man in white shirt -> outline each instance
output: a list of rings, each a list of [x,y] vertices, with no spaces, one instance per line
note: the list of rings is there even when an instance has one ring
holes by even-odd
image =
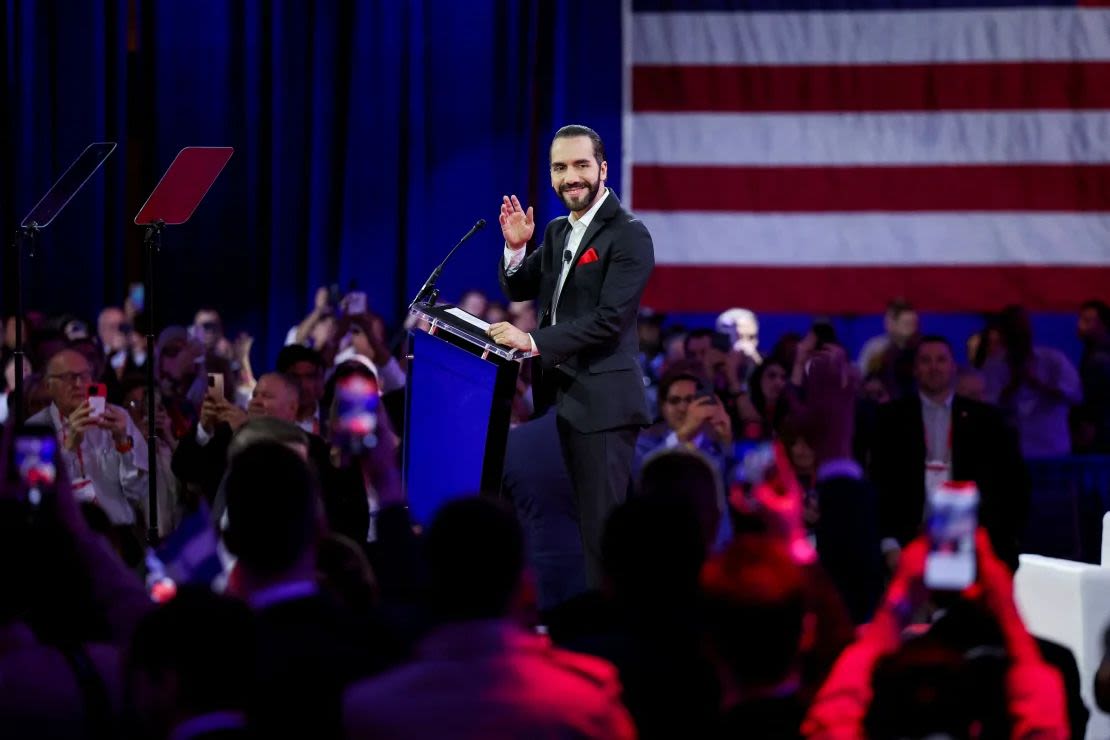
[[[28,420],[29,424],[48,425],[54,429],[61,444],[60,456],[68,471],[75,495],[81,500],[97,502],[103,509],[112,523],[118,525],[132,524],[135,520],[133,504],[139,504],[147,493],[147,451],[145,439],[124,409],[108,404],[102,414],[95,415],[88,400],[89,388],[93,380],[91,367],[85,357],[73,350],[65,349],[55,354],[48,362],[45,377],[52,404]]]

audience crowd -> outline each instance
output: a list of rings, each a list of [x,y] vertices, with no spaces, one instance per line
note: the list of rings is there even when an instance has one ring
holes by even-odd
[[[5,737],[698,738],[1082,738],[1087,718],[1074,657],[1066,648],[1030,636],[1015,607],[1012,582],[1028,521],[1031,492],[1026,462],[1051,457],[1110,453],[1110,308],[1098,300],[1081,304],[1076,325],[1084,350],[1078,363],[1035,340],[1026,311],[1014,305],[986,318],[982,330],[965,342],[922,332],[913,305],[894,299],[876,336],[853,363],[828,321],[766,343],[753,312],[731,308],[710,329],[677,326],[645,308],[639,322],[645,392],[657,419],[638,439],[633,490],[609,518],[602,544],[604,587],[586,591],[573,502],[552,415],[534,407],[527,362],[518,382],[502,490],[448,503],[424,529],[410,521],[399,471],[404,433],[407,334],[391,331],[356,292],[344,298],[322,288],[271,367],[252,367],[252,338],[227,332],[217,309],[202,307],[189,327],[167,327],[146,347],[144,314],[130,300],[95,317],[8,317],[4,323],[0,417],[14,416],[15,321],[24,321],[25,417],[56,437],[56,481],[31,490],[16,461],[14,423],[5,426],[0,506],[0,734]],[[929,590],[924,585],[930,488],[945,480],[974,482],[979,492],[975,584],[963,592]],[[458,304],[481,318],[535,328],[531,304],[501,305],[472,290]],[[374,433],[353,441],[341,417],[351,384],[373,389]],[[159,547],[147,547],[149,444],[155,446]],[[156,373],[154,429],[147,422],[147,363]],[[88,397],[96,384],[106,387],[107,406],[97,414]],[[1110,670],[1094,693],[1110,709]]]

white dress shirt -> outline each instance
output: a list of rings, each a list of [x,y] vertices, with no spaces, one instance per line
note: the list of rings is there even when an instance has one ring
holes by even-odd
[[[920,394],[925,435],[926,457],[926,462],[951,463],[951,440],[952,406],[954,394],[950,393],[942,404],[928,399],[924,394]]]
[[[598,211],[609,195],[609,190],[607,187],[604,193],[583,216],[578,217],[572,212],[568,219],[571,226],[564,247],[560,254],[560,261],[561,269],[551,306],[551,325],[555,325],[557,317],[556,311],[564,284],[572,266],[577,259],[583,238]],[[523,261],[525,248],[511,249],[506,243],[504,251],[504,265],[507,276],[513,274]],[[572,257],[568,262],[562,258],[562,251],[570,250]]]
[[[129,415],[118,407],[112,407],[124,414],[127,421],[127,432],[132,440],[132,447],[128,452],[118,453],[110,431],[98,427],[85,430],[78,452],[70,452],[64,448],[66,426],[56,405],[52,404],[27,421],[32,424],[49,425],[54,429],[59,442],[59,461],[66,466],[66,470],[75,488],[75,495],[82,500],[94,499],[104,511],[113,525],[134,524],[135,516],[132,504],[140,505],[148,493],[147,474],[147,443]]]

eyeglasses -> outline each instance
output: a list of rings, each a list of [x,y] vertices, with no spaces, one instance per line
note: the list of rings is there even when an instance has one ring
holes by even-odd
[[[92,382],[92,374],[90,371],[80,372],[68,372],[51,374],[46,377],[58,380],[65,384],[84,383]]]
[[[697,396],[693,394],[682,396],[668,396],[665,400],[665,402],[671,405],[689,404],[693,402]]]

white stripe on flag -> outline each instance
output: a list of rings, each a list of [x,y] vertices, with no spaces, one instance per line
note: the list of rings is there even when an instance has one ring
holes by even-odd
[[[717,264],[782,266],[949,265],[1106,265],[1110,260],[1110,214],[973,213],[909,214],[776,214],[636,212],[652,234],[657,264]]]
[[[943,63],[948,62],[993,62],[1035,60],[1110,60],[1110,9],[1038,8],[1034,9],[775,13],[633,13],[632,54],[634,64],[677,65],[690,64],[737,65]]]
[[[1110,111],[1054,111],[1050,112],[1007,112],[820,114],[720,114],[657,113],[632,115],[631,162],[638,164],[707,165],[827,165],[1083,163],[1110,163]]]

